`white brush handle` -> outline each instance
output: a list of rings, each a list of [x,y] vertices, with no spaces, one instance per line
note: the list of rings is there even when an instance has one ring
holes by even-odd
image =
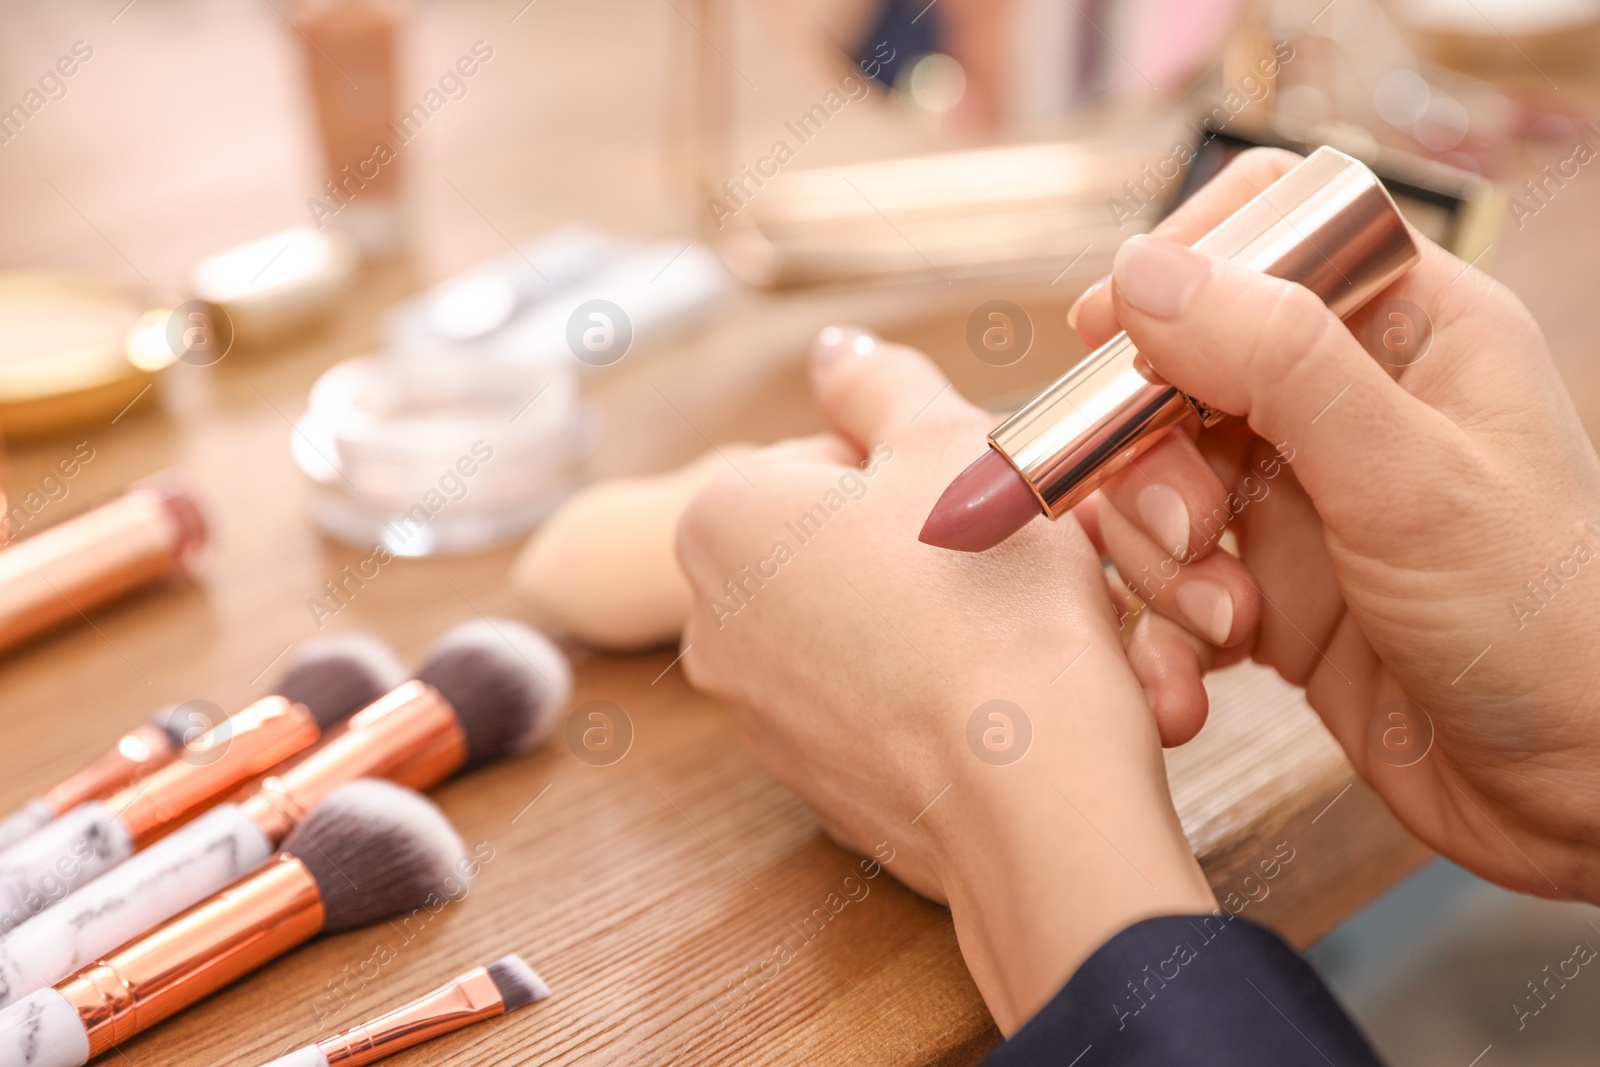
[[[261,865],[273,852],[272,843],[236,804],[224,804],[73,892],[68,899],[21,924],[0,940],[0,1006],[10,1004],[69,975],[181,911],[220,890]]]
[[[297,1050],[271,1061],[262,1067],[329,1067],[328,1060],[322,1050],[317,1045],[310,1045]]]
[[[0,856],[0,931],[9,930],[60,901],[72,889],[87,882],[127,859],[134,849],[130,837],[107,807],[91,800],[32,833]]]
[[[88,1035],[76,1011],[60,993],[53,989],[42,989],[0,1012],[0,1067],[82,1067],[89,1059]]]
[[[22,808],[0,822],[0,850],[8,849],[17,842],[51,821],[55,818],[55,812],[39,798],[34,798],[26,803]]]

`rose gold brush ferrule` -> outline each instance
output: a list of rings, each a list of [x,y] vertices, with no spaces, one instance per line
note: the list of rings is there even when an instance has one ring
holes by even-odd
[[[313,878],[298,858],[281,853],[258,870],[54,985],[77,1011],[87,1033],[92,1059],[320,933],[324,920],[323,905]]]
[[[154,724],[146,723],[124,735],[114,747],[46,792],[41,799],[46,806],[57,815],[63,814],[82,803],[105,796],[169,764],[176,758],[177,749],[166,732]]]
[[[504,1002],[487,969],[479,967],[403,1006],[318,1042],[329,1066],[360,1067],[415,1045],[504,1013]]]
[[[263,780],[241,803],[247,816],[274,842],[281,842],[291,829],[334,788],[359,778],[380,778],[423,791],[452,775],[466,761],[467,741],[454,708],[431,686],[414,679],[400,686],[352,716],[345,729],[287,769]]]
[[[1399,278],[1420,256],[1396,206],[1376,176],[1362,162],[1323,146],[1193,245],[1197,251],[1300,284],[1317,294],[1341,319]],[[1025,478],[1048,516],[1056,519],[1084,500],[1110,476],[1158,440],[1161,432],[1194,414],[1209,425],[1223,416],[1159,379],[1123,332],[1099,348],[994,430],[989,443]]]
[[[205,540],[204,523],[191,497],[165,483],[139,484],[119,498],[33,536],[19,540],[0,551],[0,649],[8,648],[97,606],[171,574]]]
[[[308,708],[275,694],[256,701],[207,732],[196,747],[195,761],[179,760],[110,796],[106,801],[139,850],[189,822],[249,782],[313,745],[321,736],[321,730]]]

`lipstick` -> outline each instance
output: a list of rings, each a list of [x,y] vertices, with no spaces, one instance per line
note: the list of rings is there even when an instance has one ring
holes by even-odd
[[[206,525],[193,496],[167,476],[158,476],[135,484],[126,494],[88,512],[0,550],[0,650],[7,650],[111,600],[182,570],[206,541]]]
[[[1119,333],[1029,402],[989,434],[990,451],[962,472],[939,498],[918,538],[927,544],[961,551],[982,552],[1011,536],[1039,513],[1059,519],[1186,417],[1197,416],[1208,426],[1225,416],[1158,378],[1125,333]],[[1319,296],[1341,319],[1348,316],[1397,279],[1416,262],[1420,255],[1394,202],[1373,172],[1360,162],[1331,148],[1321,147],[1193,245],[1194,250],[1303,285]]]

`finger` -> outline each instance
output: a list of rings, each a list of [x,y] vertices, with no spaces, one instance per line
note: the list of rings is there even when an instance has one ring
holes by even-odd
[[[1360,522],[1386,507],[1407,507],[1418,491],[1435,490],[1438,472],[1455,469],[1463,452],[1460,434],[1442,415],[1407,393],[1373,360],[1339,319],[1309,289],[1223,260],[1213,259],[1162,237],[1140,236],[1123,243],[1114,262],[1112,287],[1119,320],[1155,371],[1172,384],[1217,409],[1245,417],[1252,431],[1283,452],[1325,519],[1335,525]]]
[[[1130,664],[1150,703],[1162,745],[1170,748],[1186,743],[1199,733],[1208,715],[1209,701],[1202,677],[1209,664],[1210,646],[1195,638],[1176,623],[1155,612],[1141,613],[1128,640],[1127,653]]]
[[[915,420],[940,421],[953,417],[975,417],[982,413],[951,389],[949,381],[925,355],[907,346],[887,343],[861,328],[834,326],[821,330],[811,353],[811,377],[814,392],[830,426],[866,454],[874,444],[897,435]]]
[[[1235,645],[1252,636],[1260,622],[1260,595],[1241,561],[1223,552],[1181,565],[1116,508],[1102,507],[1100,516],[1102,536],[1119,572],[1145,604],[1218,648]]]
[[[1096,490],[1083,501],[1071,510],[1097,555],[1103,558],[1107,555],[1099,523],[1099,511],[1101,507],[1107,506],[1100,491]]]
[[[1226,488],[1186,431],[1178,430],[1168,434],[1101,487],[1108,506],[1114,507],[1135,523],[1165,553],[1181,562],[1202,558],[1214,548],[1230,518]]]
[[[760,457],[765,460],[809,462],[833,465],[853,465],[861,459],[861,455],[852,444],[832,433],[821,433],[780,440],[759,450]]]
[[[1111,279],[1109,274],[1096,279],[1083,291],[1069,308],[1066,317],[1068,324],[1090,348],[1096,348],[1120,331],[1107,290]]]
[[[1273,148],[1254,148],[1241,153],[1214,178],[1198,190],[1150,232],[1184,245],[1191,245],[1301,161],[1302,157],[1286,150]],[[1094,283],[1068,312],[1068,320],[1091,347],[1098,347],[1121,330],[1113,303],[1108,276]]]

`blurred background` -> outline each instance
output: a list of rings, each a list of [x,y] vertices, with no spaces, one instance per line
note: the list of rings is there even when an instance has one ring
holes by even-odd
[[[1243,147],[1334,145],[1373,164],[1418,227],[1511,286],[1536,314],[1592,434],[1600,423],[1600,384],[1592,309],[1600,218],[1600,1],[1582,0],[479,0],[381,3],[376,0],[11,0],[0,5],[0,419],[6,438],[7,539],[29,538],[169,466],[196,488],[213,530],[193,581],[170,584],[0,668],[0,702],[110,708],[128,686],[227,702],[247,690],[277,648],[322,629],[399,617],[402,644],[480,606],[508,605],[600,650],[657,647],[674,633],[670,586],[665,620],[578,612],[554,576],[591,573],[581,545],[521,547],[575,489],[602,479],[668,472],[717,447],[813,430],[800,358],[821,325],[854,320],[929,350],[964,392],[1002,412],[1084,355],[1063,315],[1128,235],[1146,230]],[[1335,928],[1311,956],[1394,1063],[1438,1065],[1591,1063],[1600,976],[1532,989],[1584,945],[1600,946],[1600,911],[1513,897],[1437,861]],[[12,768],[18,793],[71,763],[73,737],[20,726]]]

